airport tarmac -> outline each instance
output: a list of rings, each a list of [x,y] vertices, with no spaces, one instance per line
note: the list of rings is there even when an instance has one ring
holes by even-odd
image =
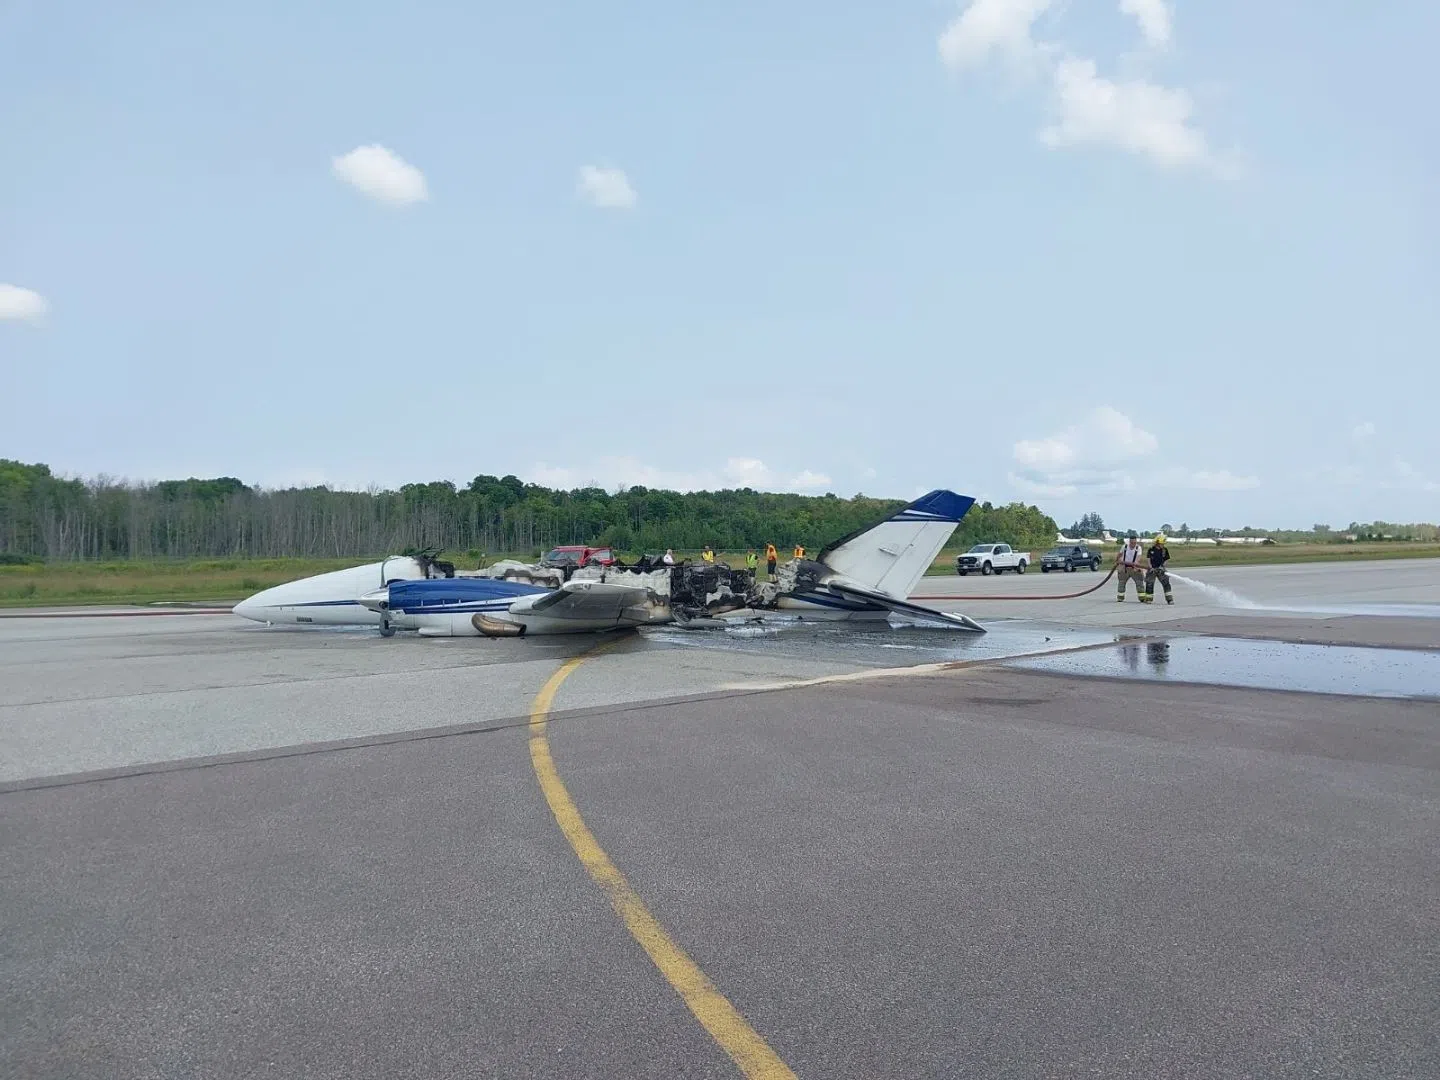
[[[982,637],[922,627],[853,631],[805,627],[503,640],[380,638],[366,631],[262,628],[225,615],[0,620],[0,919],[0,1065],[12,1076],[751,1076],[762,1058],[801,1076],[1433,1076],[1440,1072],[1435,941],[1440,940],[1440,782],[1440,562],[1222,568],[1192,575],[1235,596],[1178,587],[1176,608],[1114,604],[1114,583],[1079,601],[948,601],[991,627]],[[566,814],[536,755],[531,707],[554,693],[545,751],[594,843],[675,946],[741,1019],[718,1037],[672,986],[674,955],[651,961],[589,854],[556,825]],[[929,593],[1065,592],[1091,583],[1086,574],[926,579]],[[1401,648],[1297,651],[1329,638]],[[742,1028],[772,1057],[735,1057]]]

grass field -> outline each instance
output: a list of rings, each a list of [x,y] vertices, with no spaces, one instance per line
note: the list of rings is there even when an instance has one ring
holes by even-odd
[[[232,603],[259,590],[296,579],[371,561],[364,556],[321,559],[210,559],[91,563],[65,563],[0,566],[0,607],[67,605],[138,604],[174,601]],[[1398,543],[1367,543],[1359,544],[1304,544],[1225,548],[1172,547],[1172,566],[1178,569],[1205,566],[1440,557],[1440,544]],[[933,565],[929,574],[953,574],[955,552],[945,552]],[[744,553],[721,553],[717,556],[734,567],[744,566]],[[1114,557],[1115,547],[1101,549],[1106,566]],[[472,568],[473,561],[455,560],[458,568]],[[698,554],[677,552],[677,558],[697,558]]]
[[[216,559],[54,564],[0,567],[0,606],[36,606],[72,604],[124,604],[169,601],[233,601],[278,583],[362,563],[365,559],[343,558],[335,559]]]

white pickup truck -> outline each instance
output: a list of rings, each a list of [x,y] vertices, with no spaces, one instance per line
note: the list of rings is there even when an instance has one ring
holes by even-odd
[[[965,576],[972,571],[977,571],[983,575],[998,574],[1006,570],[1012,570],[1020,574],[1025,573],[1030,559],[1029,552],[1016,552],[1007,544],[980,544],[957,556],[956,563],[957,572],[961,576]]]

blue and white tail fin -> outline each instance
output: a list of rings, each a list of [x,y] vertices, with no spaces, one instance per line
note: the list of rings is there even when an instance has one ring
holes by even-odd
[[[974,503],[975,499],[942,489],[929,492],[880,523],[840,539],[820,552],[816,559],[841,576],[862,586],[898,599],[908,597]]]

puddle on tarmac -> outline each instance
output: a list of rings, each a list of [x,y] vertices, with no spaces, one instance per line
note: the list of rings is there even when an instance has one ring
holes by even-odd
[[[804,660],[829,660],[879,667],[896,667],[965,660],[992,660],[1121,641],[1121,634],[1113,630],[1067,627],[1025,620],[999,620],[987,622],[987,633],[977,634],[928,623],[819,623],[794,619],[716,629],[646,628],[640,632],[645,641],[668,646],[742,652],[762,651],[766,654]]]
[[[1290,643],[1217,637],[1198,637],[1146,643],[1123,643],[1112,649],[1097,649],[1077,654],[1021,660],[1009,666],[1071,675],[1130,678],[1382,697],[1440,698],[1440,652]]]

